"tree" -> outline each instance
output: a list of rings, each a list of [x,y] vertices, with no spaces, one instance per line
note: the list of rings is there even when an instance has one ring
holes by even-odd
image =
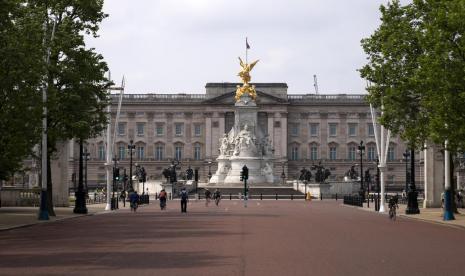
[[[43,78],[44,72],[42,37],[43,39],[42,23],[38,18],[38,11],[30,10],[20,0],[6,0],[0,2],[0,125],[1,134],[0,139],[0,180],[7,180],[22,167],[23,160],[32,154],[33,147],[40,140],[40,126],[42,109],[40,104],[41,98],[39,91]]]
[[[426,141],[444,145],[445,150],[455,153],[465,150],[465,112],[463,108],[465,101],[465,0],[415,0],[410,4],[403,6],[396,0],[386,6],[380,6],[382,24],[370,37],[362,40],[362,47],[368,55],[368,64],[360,69],[361,75],[373,84],[368,87],[368,101],[377,107],[383,107],[384,114],[380,118],[382,124],[407,141],[412,149],[423,148]],[[454,219],[449,210],[451,194],[453,198],[453,186],[446,182],[444,219]],[[452,172],[454,166],[450,166]]]
[[[102,11],[103,1],[71,1],[56,0],[52,1],[31,1],[36,9],[43,10],[46,16],[47,22],[51,30],[52,20],[56,22],[56,30],[48,72],[49,85],[47,106],[48,110],[47,120],[48,126],[47,134],[48,144],[48,168],[50,172],[50,157],[56,150],[55,146],[57,142],[75,138],[81,143],[86,139],[101,133],[107,122],[107,114],[105,109],[109,102],[107,90],[109,83],[104,74],[108,71],[107,65],[100,54],[95,53],[94,49],[86,49],[84,39],[84,34],[92,35],[97,38],[98,25],[106,16]],[[53,215],[52,188],[51,172],[49,174],[47,184],[49,213]],[[82,175],[79,179],[82,183]]]
[[[460,0],[446,0],[442,1],[426,0],[415,0],[410,5],[401,6],[397,0],[380,7],[382,24],[369,38],[362,39],[362,46],[368,57],[368,64],[360,69],[361,75],[372,84],[368,89],[368,101],[377,107],[384,106],[384,114],[380,117],[381,123],[394,133],[398,134],[414,148],[422,148],[426,140],[441,144],[448,139],[448,149],[454,152],[465,149],[465,113],[463,109],[465,102],[465,42],[463,37],[465,29],[465,2]]]

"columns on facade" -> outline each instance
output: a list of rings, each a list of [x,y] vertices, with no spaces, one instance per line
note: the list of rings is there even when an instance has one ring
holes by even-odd
[[[280,148],[281,158],[287,158],[288,140],[287,134],[288,136],[287,129],[288,123],[287,112],[282,112],[281,115],[281,121],[280,119],[281,125],[281,143]]]
[[[205,130],[206,142],[205,146],[206,154],[206,159],[211,159],[212,157],[212,114],[210,113],[206,113],[204,114],[205,118]]]

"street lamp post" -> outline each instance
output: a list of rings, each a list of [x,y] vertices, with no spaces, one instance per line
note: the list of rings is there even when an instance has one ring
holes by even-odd
[[[359,146],[358,147],[358,151],[360,155],[360,181],[361,179],[360,195],[362,199],[362,203],[364,202],[365,198],[364,180],[363,173],[363,155],[365,150],[365,146],[363,143],[363,141],[361,141]]]
[[[416,191],[415,180],[415,160],[414,155],[415,157],[415,152],[413,148],[412,148],[410,152],[410,188],[408,192],[408,202],[406,211],[406,214],[419,214],[420,212],[419,208],[418,207],[418,199],[417,201],[418,192]]]
[[[86,206],[86,202],[84,189],[83,180],[83,143],[82,139],[80,139],[79,144],[79,178],[78,189],[75,193],[76,200],[75,201],[75,207],[73,211],[74,213],[83,214],[87,214],[88,211]]]
[[[112,160],[113,162],[113,176],[112,195],[111,204],[112,210],[117,209],[117,200],[115,197],[116,182],[116,178],[119,174],[119,170],[117,167],[118,160],[116,154]]]
[[[380,174],[379,162],[379,158],[377,156],[376,163],[377,173],[376,178],[377,196],[377,210],[375,211],[379,211],[380,207]]]
[[[132,174],[132,166],[133,156],[133,152],[135,149],[135,145],[133,144],[133,140],[130,140],[130,145],[129,143],[128,148],[130,155],[130,160],[129,177],[129,184],[128,191],[133,191]]]
[[[88,194],[88,186],[87,175],[88,169],[87,171],[88,165],[88,160],[90,160],[90,154],[87,150],[87,148],[85,148],[84,151],[83,156],[84,154],[84,168],[85,172],[84,175],[84,179],[86,194]]]
[[[403,154],[404,159],[405,163],[405,170],[406,174],[405,179],[406,177],[405,184],[405,194],[409,193],[408,192],[409,177],[408,166],[408,160],[410,156],[409,152],[406,148],[406,150]]]

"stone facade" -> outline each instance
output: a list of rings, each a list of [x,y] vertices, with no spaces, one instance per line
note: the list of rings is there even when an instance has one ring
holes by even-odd
[[[369,167],[374,175],[376,153],[375,142],[369,108],[362,95],[317,95],[313,94],[299,95],[288,95],[286,83],[256,83],[258,114],[258,128],[269,135],[274,148],[275,163],[274,172],[277,177],[281,177],[283,169],[287,179],[297,179],[303,166],[307,168],[321,161],[323,165],[331,170],[330,179],[340,181],[351,166],[360,164],[360,157],[356,149],[362,139],[365,143],[364,170]],[[213,174],[216,170],[216,159],[219,155],[219,139],[234,126],[234,96],[237,83],[207,83],[205,94],[124,94],[120,118],[117,129],[115,153],[120,160],[119,166],[125,168],[129,175],[129,155],[127,149],[128,141],[133,140],[136,147],[132,161],[145,167],[150,179],[162,179],[161,172],[172,160],[179,156],[183,172],[189,166],[199,169],[200,181],[206,181],[209,169]],[[387,185],[399,189],[405,185],[405,164],[402,160],[402,154],[406,148],[404,143],[398,137],[391,138],[388,166]],[[89,163],[88,182],[92,186],[100,182],[100,187],[105,183],[104,156],[104,136],[88,140],[88,146],[91,156]],[[112,126],[116,115],[118,96],[112,96]],[[418,165],[416,176],[418,185],[422,187],[420,179],[422,167]]]
[[[360,156],[357,152],[357,147],[362,139],[367,147],[363,159],[363,169],[372,168],[371,175],[375,174],[376,149],[369,107],[362,95],[345,94],[319,95],[314,94],[288,95],[286,83],[256,83],[258,114],[257,118],[259,131],[268,134],[273,146],[275,159],[273,171],[280,180],[283,171],[287,181],[298,178],[301,168],[320,163],[331,171],[330,180],[341,181],[351,166],[356,165],[359,172]],[[129,176],[129,160],[128,145],[130,140],[134,140],[133,164],[138,164],[144,167],[150,180],[162,180],[162,169],[169,167],[170,161],[176,158],[181,161],[181,171],[185,172],[188,166],[199,169],[200,181],[207,182],[209,170],[212,174],[217,170],[215,161],[219,154],[219,139],[234,126],[234,99],[237,83],[206,83],[206,94],[124,94],[119,122],[116,131],[116,140],[114,153],[120,160],[118,166],[125,169]],[[90,153],[87,172],[88,187],[106,187],[105,154],[105,141],[103,136],[87,140],[87,148]],[[400,191],[405,185],[405,165],[402,154],[406,148],[404,143],[398,137],[391,138],[386,182],[388,191],[395,189]],[[62,148],[69,152],[60,158],[54,166],[54,174],[64,189],[77,187],[78,159],[77,147],[71,142]],[[424,166],[420,164],[420,154],[417,154],[416,182],[418,188],[423,189]],[[113,95],[111,110],[113,128],[117,109],[119,95]],[[28,176],[29,182],[37,178]],[[57,175],[61,168],[65,168]]]

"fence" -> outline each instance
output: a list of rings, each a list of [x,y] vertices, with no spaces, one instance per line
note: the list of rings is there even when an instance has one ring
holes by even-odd
[[[363,207],[363,204],[362,197],[357,195],[346,195],[348,196],[344,196],[343,203],[349,205]]]

